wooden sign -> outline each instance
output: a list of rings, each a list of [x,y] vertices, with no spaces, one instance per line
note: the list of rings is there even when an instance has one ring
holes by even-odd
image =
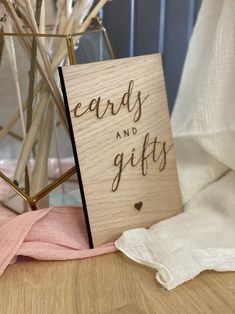
[[[91,245],[96,247],[115,240],[119,237],[124,230],[139,227],[148,227],[161,220],[180,212],[181,206],[174,153],[172,141],[165,89],[160,54],[152,55],[64,67],[60,69],[61,82],[64,95],[80,185],[82,197]]]

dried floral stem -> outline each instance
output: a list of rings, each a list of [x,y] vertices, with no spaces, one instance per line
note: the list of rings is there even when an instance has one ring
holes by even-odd
[[[34,94],[35,75],[36,65],[37,46],[37,44],[35,38],[33,38],[32,45],[31,62],[29,74],[29,85],[28,89],[27,108],[27,131],[28,133],[31,124],[32,118]]]
[[[48,184],[48,174],[47,176],[48,168],[48,158],[53,127],[53,105],[50,103],[47,108],[47,110],[45,113],[45,117],[43,125],[41,128],[40,133],[39,141],[38,152],[35,164],[33,176],[35,179],[32,183],[31,187],[31,191],[32,195],[36,194],[37,193],[44,187]]]
[[[40,34],[41,33],[46,33],[45,14],[45,5],[46,1],[45,0],[41,0],[42,4],[41,3],[41,8],[40,21],[37,21],[37,18],[35,17],[36,22],[38,26]]]
[[[6,39],[6,48],[8,53],[7,54],[10,64],[11,68],[14,78],[15,85],[16,89],[16,93],[18,104],[20,115],[21,125],[23,133],[24,138],[26,134],[26,127],[24,118],[22,101],[20,89],[19,81],[17,64],[16,60],[16,56],[14,44],[12,36]],[[7,27],[10,32],[11,32],[11,26],[8,22],[7,24]]]
[[[31,62],[29,74],[29,86],[28,90],[27,111],[27,117],[26,132],[28,133],[29,130],[31,125],[32,120],[33,108],[34,94],[34,90],[36,66],[37,48],[37,44],[34,36],[32,40],[31,58]],[[36,1],[35,21],[39,27],[40,20],[42,1],[43,0],[36,0]],[[30,192],[30,179],[28,169],[28,167],[26,167],[25,172],[25,191],[29,196]]]
[[[28,90],[27,109],[27,131],[28,133],[31,124],[32,118],[32,111],[34,96],[35,73],[36,69],[37,46],[37,44],[34,36],[32,41],[31,58],[31,62],[29,74],[29,86]],[[41,12],[42,0],[37,0],[36,2],[36,6],[35,19],[38,26],[39,26]]]
[[[61,160],[59,146],[58,136],[58,132],[57,128],[56,121],[54,121],[53,130],[55,146],[57,158],[58,165],[60,177],[63,174]],[[64,185],[62,182],[61,189],[64,196],[65,188],[64,190]]]
[[[1,65],[2,58],[4,47],[4,37],[0,35],[0,63]],[[1,28],[1,32],[3,32],[3,25]]]
[[[15,170],[14,179],[17,183],[19,183],[22,177],[23,173],[25,169],[30,156],[30,153],[34,144],[38,131],[40,127],[44,112],[48,103],[48,92],[42,91],[40,96],[41,96],[40,102],[36,110],[31,126],[27,135],[24,141],[23,147],[22,147],[18,163]]]

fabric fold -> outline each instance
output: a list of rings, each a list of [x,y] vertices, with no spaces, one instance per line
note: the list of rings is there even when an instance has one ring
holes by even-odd
[[[235,179],[235,173],[231,170],[227,175],[215,182],[199,193],[192,201],[188,203],[183,213],[166,220],[160,222],[147,229],[135,229],[125,232],[115,243],[116,247],[133,260],[142,264],[155,268],[158,272],[156,276],[157,280],[166,288],[170,290],[182,283],[193,278],[204,270],[230,271],[235,269],[235,199],[234,195]]]
[[[42,260],[69,260],[90,257],[104,254],[116,251],[115,245],[111,243],[99,248],[91,249],[89,247],[85,222],[82,208],[76,207],[60,207],[48,208],[26,213],[13,218],[11,217],[0,226],[0,276],[8,265],[17,261],[17,257],[22,256]]]
[[[50,208],[34,212],[30,212],[24,215],[20,215],[14,218],[11,218],[0,227],[0,276],[5,269],[15,256],[18,249],[19,249],[28,233],[36,221],[40,220],[43,217],[50,211]]]

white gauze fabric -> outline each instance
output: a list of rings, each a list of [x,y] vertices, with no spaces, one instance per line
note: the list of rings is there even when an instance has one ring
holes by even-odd
[[[126,231],[116,242],[116,247],[136,262],[153,267],[157,270],[156,278],[163,286],[169,290],[184,282],[193,278],[202,271],[208,269],[219,271],[235,271],[235,265],[235,0],[203,0],[202,4],[187,55],[180,86],[172,118],[172,124],[181,192],[184,206],[184,212],[154,225],[148,229],[137,229]]]

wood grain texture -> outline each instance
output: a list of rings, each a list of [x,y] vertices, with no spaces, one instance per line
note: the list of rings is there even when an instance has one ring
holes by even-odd
[[[107,255],[78,261],[56,262],[30,262],[9,266],[5,272],[0,278],[0,314],[7,314],[76,314],[117,314],[169,314],[176,313],[199,314],[231,314],[235,312],[235,273],[226,273],[204,272],[195,279],[184,284],[169,292],[161,287],[155,280],[155,271],[132,262],[120,253],[113,253]]]
[[[124,230],[139,227],[148,227],[158,221],[169,217],[179,212],[181,208],[181,204],[169,119],[160,54],[86,64],[63,67],[63,73],[67,96],[69,111],[73,130],[80,170],[94,246],[98,246],[113,241],[119,237]]]

